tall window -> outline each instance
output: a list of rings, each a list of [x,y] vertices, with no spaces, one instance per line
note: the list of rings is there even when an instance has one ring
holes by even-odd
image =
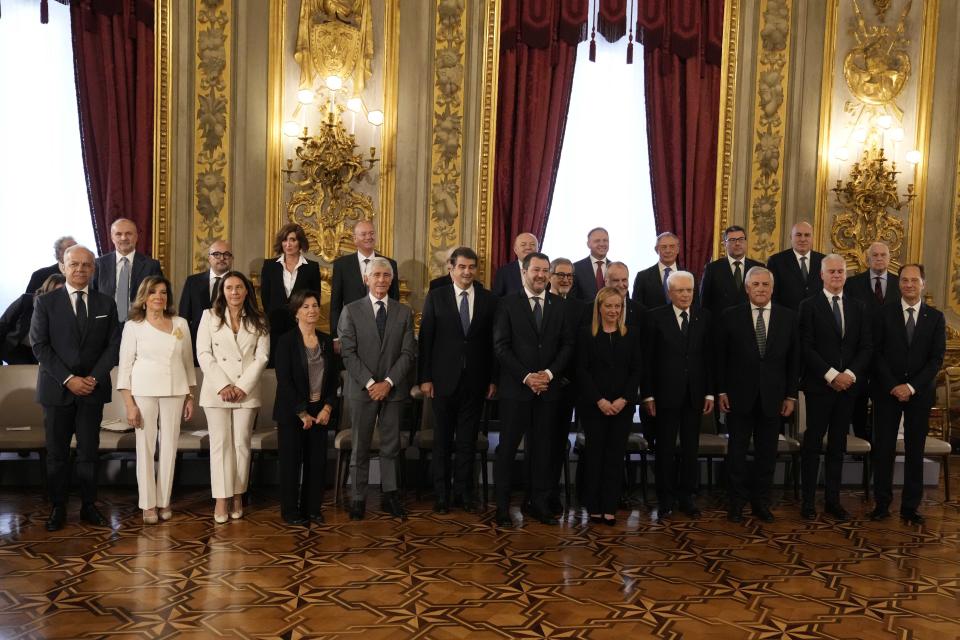
[[[636,45],[636,62],[626,65],[626,41],[612,44],[598,37],[596,62],[589,62],[589,41],[579,44],[570,106],[556,184],[543,245],[544,251],[552,258],[563,256],[575,261],[587,255],[586,237],[589,230],[598,226],[606,227],[610,236],[609,259],[625,262],[630,267],[631,281],[636,272],[656,262],[657,256],[653,249],[656,235],[652,204],[645,116],[642,47]]]
[[[80,144],[69,7],[56,2],[49,2],[49,24],[41,24],[37,0],[3,0],[0,21],[0,131],[0,218],[2,229],[0,236],[0,312],[24,291],[32,271],[54,263],[53,243],[59,236],[70,235],[96,252]]]

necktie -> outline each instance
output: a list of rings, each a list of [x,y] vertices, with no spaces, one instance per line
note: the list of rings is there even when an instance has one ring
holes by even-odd
[[[598,293],[605,285],[605,281],[602,268],[603,262],[604,261],[596,260],[596,286]]]
[[[839,331],[842,337],[843,334],[843,321],[842,314],[839,303],[840,297],[835,295],[832,298],[832,309],[838,331]]]
[[[384,303],[382,300],[376,303],[378,308],[376,314],[376,324],[381,342],[383,341],[386,325],[386,320],[387,316]]]
[[[130,264],[127,257],[123,257],[120,262],[121,264],[115,295],[118,313],[118,321],[123,322],[127,321],[130,302]]]
[[[806,263],[807,257],[803,255],[800,259],[800,268],[802,276],[805,282],[809,276],[809,271]]]
[[[672,271],[670,267],[665,267],[663,274],[663,287],[665,299],[669,302],[668,286],[667,282],[669,276]]]
[[[364,285],[368,294],[369,292],[369,285],[367,284],[366,277],[368,271],[370,260],[369,258],[364,258],[363,261],[364,265],[363,269],[363,273],[361,274]]]
[[[212,288],[211,290],[210,299],[211,305],[217,296],[221,280],[221,276],[216,276],[214,279]]]
[[[763,316],[764,308],[756,308],[757,313],[758,311],[755,327],[756,340],[759,352],[762,358],[765,354],[766,342],[766,328]]]
[[[543,315],[543,310],[540,302],[540,298],[535,295],[532,299],[534,303],[533,313],[536,327],[539,333],[541,329]]]
[[[736,285],[738,291],[742,290],[743,286],[743,275],[741,266],[742,262],[738,260],[734,262],[735,268],[734,274],[734,278]]]
[[[881,280],[881,276],[875,276],[875,282],[874,293],[878,301],[878,302],[882,303],[884,298],[882,289]]]
[[[464,291],[460,293],[461,298],[459,308],[460,319],[464,335],[468,334],[470,324],[468,292]]]
[[[908,345],[912,343],[916,326],[914,315],[914,310],[912,307],[907,309],[908,315],[908,319],[906,323],[906,333],[907,337]]]
[[[682,311],[680,314],[681,320],[681,326],[680,324],[681,333],[686,337],[688,333],[689,328],[688,315],[686,311]]]
[[[84,291],[76,291],[76,316],[77,322],[81,335],[85,333],[88,318],[87,307],[84,300]]]

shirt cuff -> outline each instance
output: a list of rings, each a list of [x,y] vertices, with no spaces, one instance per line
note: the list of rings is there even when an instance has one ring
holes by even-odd
[[[910,391],[911,395],[913,395],[916,393],[914,387],[908,383],[906,383],[906,385]]]
[[[797,398],[791,397],[789,397],[789,396],[784,399],[789,400],[794,402],[797,402]]]
[[[527,384],[527,380],[532,374],[533,376],[533,372],[532,372],[525,375],[522,381],[522,384],[526,385]]]
[[[825,381],[829,384],[833,382],[833,381],[839,373],[836,369],[830,368],[824,375]]]
[[[375,380],[372,378],[370,378],[367,382],[365,386],[366,389],[370,389],[375,383]]]
[[[391,378],[387,377],[384,380],[390,384],[391,388],[395,386]]]
[[[654,401],[654,397],[650,397],[645,398],[641,401],[644,403]]]
[[[715,399],[713,395],[706,395],[705,398],[705,400],[713,401]]]
[[[67,382],[74,377],[76,377],[72,374],[68,376],[62,383],[63,386],[66,386]]]
[[[552,381],[554,377],[552,372],[548,369],[545,369],[545,373],[546,373],[550,381]]]
[[[843,372],[848,375],[852,378],[853,382],[856,383],[857,379],[855,374],[851,370],[847,369]]]

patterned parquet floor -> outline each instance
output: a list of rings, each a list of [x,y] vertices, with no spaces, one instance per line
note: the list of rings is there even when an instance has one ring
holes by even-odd
[[[911,527],[895,519],[875,524],[863,517],[870,508],[856,491],[845,492],[843,501],[857,519],[840,525],[823,516],[812,522],[801,521],[791,497],[784,497],[775,510],[778,520],[768,526],[748,517],[742,525],[727,523],[720,493],[702,498],[703,517],[696,522],[681,516],[660,525],[646,507],[636,508],[613,527],[589,526],[572,515],[559,527],[530,523],[508,532],[491,527],[489,511],[481,517],[465,514],[433,515],[430,502],[406,500],[412,516],[402,523],[375,511],[363,523],[350,522],[345,511],[326,505],[327,526],[291,529],[280,522],[275,496],[267,490],[253,494],[243,520],[215,526],[206,488],[177,492],[172,521],[143,527],[132,488],[105,491],[101,504],[116,528],[98,529],[79,524],[73,502],[68,527],[52,535],[43,530],[47,508],[35,491],[0,491],[0,637],[5,638],[457,638],[733,638],[782,639],[849,638],[947,639],[960,637],[960,502],[944,503],[942,490],[929,490],[923,510],[929,520],[924,527]]]

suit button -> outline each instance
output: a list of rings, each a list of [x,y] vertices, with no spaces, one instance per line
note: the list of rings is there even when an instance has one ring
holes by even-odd
[[[225,363],[226,359],[227,358],[222,358],[222,362],[223,360]]]
[[[542,348],[542,344],[538,343],[538,348]]]

